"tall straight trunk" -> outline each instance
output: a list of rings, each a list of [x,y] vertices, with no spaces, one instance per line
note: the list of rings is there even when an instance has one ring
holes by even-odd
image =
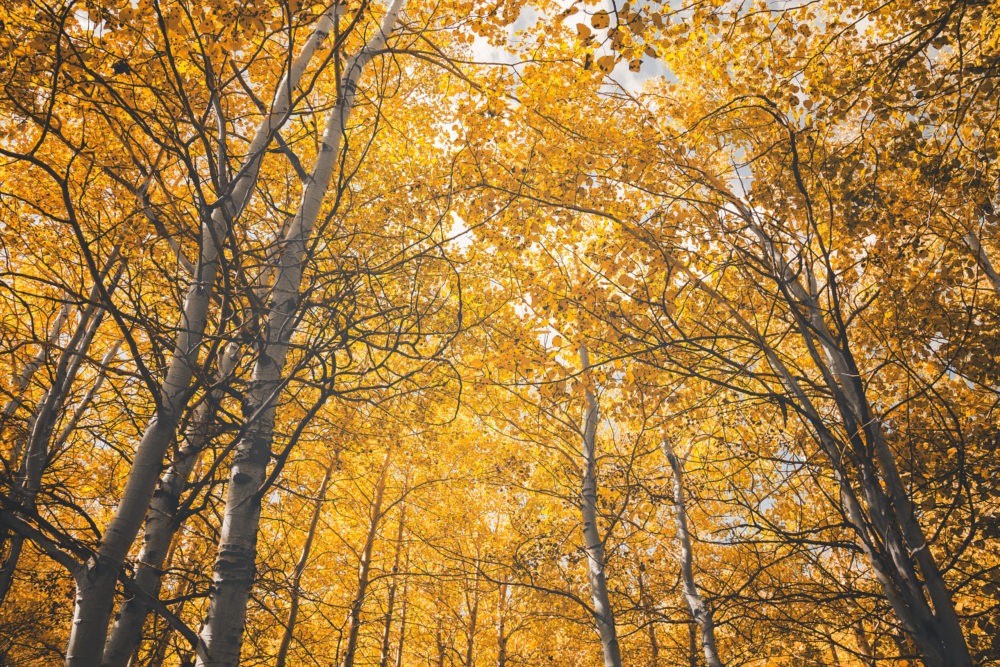
[[[403,599],[399,633],[396,649],[395,667],[403,667],[403,654],[406,636],[406,626],[409,607],[408,591],[409,577],[407,576],[403,582],[403,588],[402,595]],[[405,568],[408,572],[409,566],[409,557],[408,553],[405,562]]]
[[[278,257],[261,351],[254,369],[251,390],[247,392],[244,408],[247,424],[233,459],[207,615],[200,633],[199,665],[215,667],[237,665],[242,644],[247,602],[254,577],[257,535],[260,517],[261,489],[271,455],[277,396],[280,391],[289,343],[296,320],[307,244],[340,155],[341,144],[360,81],[369,61],[385,47],[389,35],[394,31],[404,0],[393,0],[378,33],[345,65],[337,102],[328,115],[320,149],[310,178],[306,183],[298,210],[289,225]]]
[[[378,528],[382,515],[382,506],[387,473],[389,468],[391,453],[391,448],[387,453],[382,467],[375,491],[372,512],[359,567],[357,590],[351,604],[348,619],[347,643],[345,649],[341,667],[353,667],[355,659],[361,622],[361,614],[367,593],[367,589],[370,581],[371,559]]]
[[[506,633],[507,599],[507,585],[502,583],[499,588],[498,611],[497,646],[497,667],[506,667],[507,663],[507,649],[508,637]]]
[[[181,497],[196,463],[213,436],[219,408],[225,393],[225,386],[238,364],[241,349],[238,343],[229,343],[219,355],[213,386],[209,387],[197,408],[188,433],[185,446],[178,450],[174,460],[161,477],[146,514],[143,540],[134,577],[135,586],[152,599],[157,599],[162,585],[163,567],[175,535],[180,526],[178,511]],[[103,667],[125,667],[141,642],[143,625],[151,607],[143,595],[134,595],[122,603],[104,649]]]
[[[712,610],[707,606],[695,582],[694,573],[693,553],[687,521],[687,515],[683,487],[683,472],[681,464],[670,446],[668,439],[664,437],[661,441],[662,450],[672,470],[673,480],[673,496],[675,508],[675,519],[677,540],[680,545],[682,584],[685,599],[692,617],[697,624],[700,631],[702,648],[707,667],[722,667],[722,662],[719,657],[716,644],[715,629]]]
[[[640,598],[640,603],[646,612],[647,622],[647,629],[650,645],[650,667],[658,667],[659,663],[659,647],[654,620],[653,603],[646,589],[643,577],[643,573],[645,569],[642,563],[639,564],[638,583]]]
[[[469,613],[469,619],[467,629],[467,642],[465,659],[464,663],[466,667],[474,667],[475,661],[475,637],[477,629],[478,612],[480,601],[480,593],[479,589],[480,583],[477,564],[477,574],[474,582],[474,586],[472,604],[470,605],[467,597],[466,602]]]
[[[438,667],[445,667],[446,654],[448,646],[445,642],[442,625],[442,621],[440,613],[437,613],[435,617],[435,642],[437,650],[437,661]]]
[[[90,667],[100,663],[107,635],[117,579],[125,559],[143,522],[161,472],[166,451],[175,436],[178,423],[190,399],[191,380],[198,363],[211,302],[220,268],[220,243],[242,212],[257,181],[260,165],[273,137],[290,115],[292,95],[313,56],[332,28],[335,14],[341,10],[342,5],[334,5],[323,15],[276,92],[270,112],[257,129],[241,166],[228,192],[211,213],[202,215],[199,260],[183,304],[177,336],[154,412],[136,449],[123,493],[115,512],[101,539],[96,555],[75,572],[76,592],[74,616],[65,658],[67,667]]]
[[[395,539],[391,584],[389,588],[380,654],[380,667],[388,667],[390,656],[391,628],[395,609],[395,601],[399,578],[399,568],[402,549],[406,510],[406,495],[409,489],[409,472],[407,472],[403,493],[403,498],[400,503],[400,511]]]
[[[770,262],[781,297],[787,302],[802,340],[836,406],[847,440],[839,439],[794,376],[760,334],[727,299],[688,270],[682,268],[692,282],[728,308],[733,317],[759,347],[816,432],[819,445],[829,458],[841,492],[843,510],[859,538],[859,542],[898,620],[919,649],[920,659],[926,667],[972,667],[971,658],[951,596],[924,536],[879,419],[868,402],[860,373],[851,354],[845,325],[837,317],[837,335],[830,331],[819,296],[817,283],[808,266],[804,267],[807,285],[800,280],[799,269],[793,269],[747,207],[736,198],[731,199],[760,244],[765,262]],[[725,191],[720,184],[713,184],[721,192]]]
[[[837,328],[838,336],[830,330],[811,267],[805,266],[805,284],[797,271],[790,266],[778,247],[747,208],[740,203],[741,213],[773,268],[776,281],[796,320],[799,333],[835,402],[854,451],[854,462],[860,475],[860,489],[869,507],[870,524],[884,543],[899,591],[887,591],[887,597],[904,597],[892,605],[922,652],[922,661],[929,667],[971,667],[972,660],[951,596],[917,519],[880,420],[868,402],[861,374],[850,350],[846,331]],[[974,237],[966,237],[975,241],[973,249],[981,263],[988,261]]]
[[[335,453],[326,469],[316,497],[311,515],[308,529],[301,553],[293,572],[290,595],[290,605],[285,624],[285,629],[275,662],[275,667],[284,667],[286,662],[289,649],[294,636],[294,631],[297,620],[301,594],[301,579],[306,568],[324,504],[329,484],[338,462],[338,453]]]
[[[580,504],[588,569],[588,578],[594,615],[601,641],[605,667],[621,667],[622,663],[615,622],[608,593],[605,569],[604,543],[598,527],[596,464],[596,431],[599,418],[599,405],[593,389],[588,383],[585,390],[582,438],[582,452],[583,456],[581,497]],[[590,381],[590,362],[587,347],[581,344],[578,350],[585,383]]]

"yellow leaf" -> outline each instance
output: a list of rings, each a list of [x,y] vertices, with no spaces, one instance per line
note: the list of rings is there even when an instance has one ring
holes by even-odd
[[[614,68],[615,64],[615,57],[610,55],[606,55],[608,56],[603,56],[597,59],[596,63],[599,69],[604,72],[610,72]]]

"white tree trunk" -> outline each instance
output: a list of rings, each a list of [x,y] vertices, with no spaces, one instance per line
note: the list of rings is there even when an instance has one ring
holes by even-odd
[[[615,622],[608,591],[605,570],[604,544],[598,525],[596,467],[596,431],[599,418],[599,404],[593,390],[589,384],[585,388],[582,436],[582,451],[584,462],[582,468],[582,484],[580,505],[583,523],[584,542],[588,568],[588,578],[594,615],[601,641],[605,667],[621,667],[622,663]],[[584,381],[589,383],[590,377],[589,353],[585,344],[579,346],[579,355]]]
[[[209,389],[195,412],[185,446],[177,451],[176,458],[163,474],[146,513],[143,543],[134,577],[136,587],[152,599],[158,598],[162,582],[163,567],[173,539],[180,526],[177,514],[180,499],[193,469],[212,436],[212,431],[224,392],[223,385],[228,381],[238,363],[241,349],[237,343],[229,343],[219,356],[214,385]],[[125,667],[142,640],[142,628],[151,606],[142,595],[135,595],[122,603],[104,649],[102,667]]]
[[[276,258],[277,266],[264,333],[264,344],[254,370],[252,387],[245,400],[246,431],[237,448],[232,465],[208,612],[200,634],[199,666],[232,666],[238,663],[248,598],[255,569],[256,546],[261,500],[259,493],[271,454],[277,395],[280,391],[286,358],[299,301],[299,293],[307,244],[340,155],[341,142],[353,107],[358,86],[368,62],[385,47],[388,36],[394,31],[404,0],[394,0],[388,10],[379,32],[345,67],[338,102],[328,116],[319,152],[310,178],[306,184],[299,207],[282,242],[283,252]]]
[[[385,485],[390,462],[391,449],[386,455],[375,490],[375,494],[371,516],[366,538],[359,565],[358,576],[358,586],[349,611],[348,620],[347,642],[341,667],[354,667],[359,633],[361,622],[361,615],[370,581],[371,560],[378,527],[382,517],[382,507]]]
[[[249,146],[241,168],[234,178],[230,190],[211,214],[202,220],[199,261],[183,305],[179,330],[156,409],[138,445],[119,505],[101,540],[96,556],[75,573],[77,588],[73,622],[65,658],[67,667],[91,667],[101,660],[114,599],[115,585],[123,562],[142,524],[161,471],[166,450],[175,435],[178,422],[189,400],[191,378],[197,365],[211,301],[219,271],[220,242],[242,211],[256,183],[261,162],[275,134],[290,115],[293,92],[317,49],[330,33],[339,4],[323,15],[276,93],[270,113],[260,124]]]
[[[681,569],[683,593],[692,617],[700,629],[702,647],[707,667],[722,667],[722,663],[718,655],[715,634],[715,628],[712,611],[705,603],[695,582],[694,575],[693,552],[687,522],[687,518],[683,487],[683,473],[681,464],[672,449],[666,437],[661,439],[661,448],[672,469],[676,532],[681,554]]]
[[[299,558],[294,569],[291,584],[289,611],[285,623],[285,629],[275,662],[275,667],[285,667],[287,657],[294,635],[294,631],[297,620],[301,594],[301,580],[309,559],[311,549],[317,530],[328,487],[338,462],[338,456],[336,452],[326,469],[318,491],[313,508],[305,541]]]
[[[47,337],[35,357],[26,362],[20,373],[15,381],[11,397],[0,414],[0,425],[14,414],[21,403],[21,398],[26,390],[32,378],[44,361],[51,348],[56,342],[69,313],[70,307],[68,303],[62,306],[51,324]]]

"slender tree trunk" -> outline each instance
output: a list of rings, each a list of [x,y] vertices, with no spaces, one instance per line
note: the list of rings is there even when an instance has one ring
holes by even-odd
[[[435,642],[437,650],[437,661],[438,667],[444,667],[446,658],[447,646],[444,640],[442,624],[442,620],[440,614],[438,613],[435,619]]]
[[[842,506],[897,618],[919,649],[922,662],[928,667],[971,667],[971,659],[951,597],[926,542],[897,469],[894,456],[885,439],[881,423],[866,401],[861,377],[845,344],[843,348],[836,342],[848,336],[834,337],[828,328],[816,295],[805,288],[747,209],[737,202],[748,225],[762,244],[765,255],[774,262],[777,283],[797,320],[797,327],[811,357],[833,397],[849,439],[841,444],[793,375],[759,333],[728,300],[683,267],[690,280],[729,309],[733,317],[763,351],[769,363],[804,412],[830,462],[841,490]],[[859,486],[860,498],[855,489],[852,480]]]
[[[594,391],[588,384],[585,390],[585,402],[583,419],[582,444],[584,463],[582,469],[581,508],[590,591],[594,614],[601,641],[605,667],[621,667],[622,663],[615,622],[608,593],[605,570],[604,544],[598,525],[596,468],[596,431],[599,418],[599,405]],[[590,366],[588,350],[582,343],[578,351],[585,382],[590,380]]]
[[[506,667],[507,663],[507,646],[508,638],[506,633],[507,599],[507,585],[502,583],[499,589],[498,612],[497,645],[497,667]]]
[[[847,335],[836,336],[831,332],[819,298],[816,283],[807,267],[808,285],[803,283],[772,240],[754,218],[752,212],[742,207],[743,216],[772,264],[778,284],[798,321],[799,332],[837,405],[838,410],[855,451],[855,461],[860,473],[861,490],[869,507],[872,525],[884,543],[906,602],[893,605],[923,654],[922,660],[929,667],[972,667],[971,657],[950,593],[934,560],[899,473],[894,455],[886,440],[881,421],[869,405],[859,370],[851,354]],[[975,238],[966,236],[981,264],[988,261]],[[890,599],[897,593],[886,591]],[[878,468],[871,461],[873,453]]]
[[[360,80],[369,61],[385,47],[389,35],[394,31],[404,0],[393,0],[378,34],[345,66],[338,102],[330,112],[311,177],[305,186],[299,207],[286,232],[270,297],[271,303],[264,332],[264,345],[254,369],[252,388],[247,394],[244,407],[247,423],[245,434],[238,445],[232,465],[208,611],[200,636],[199,666],[219,667],[236,665],[239,659],[247,604],[255,570],[256,544],[260,516],[261,490],[271,453],[277,396],[280,391],[289,342],[295,323],[307,244],[340,155],[341,141],[346,130]]]
[[[404,497],[400,504],[400,510],[395,541],[391,583],[389,588],[387,605],[384,623],[380,655],[380,667],[388,667],[390,656],[391,629],[395,607],[395,601],[398,583],[400,559],[402,551],[403,535],[406,511],[406,504],[405,497],[409,488],[409,472],[407,472],[403,493]]]
[[[341,667],[353,667],[356,655],[361,619],[361,615],[370,579],[371,559],[378,528],[382,515],[382,507],[385,484],[391,458],[391,448],[386,454],[375,491],[374,502],[368,530],[359,568],[358,587],[349,611],[347,641]]]
[[[982,247],[978,235],[971,231],[962,236],[964,241],[974,256],[978,264],[988,278],[995,293],[1000,295],[1000,276]]]
[[[100,371],[87,393],[79,403],[70,419],[63,427],[58,437],[54,440],[49,448],[49,456],[50,460],[60,452],[74,429],[101,388],[106,377],[106,368],[117,354],[120,349],[121,341],[117,341],[103,357]],[[1,607],[12,585],[17,566],[23,548],[24,536],[13,534],[8,541],[8,552],[3,564],[0,568],[0,605]],[[5,536],[7,531],[3,529]]]
[[[659,663],[659,647],[656,634],[655,621],[655,617],[653,611],[653,603],[644,584],[643,573],[646,569],[641,562],[639,565],[638,582],[640,597],[640,603],[646,611],[647,624],[647,628],[650,644],[650,667],[658,667]]]
[[[403,667],[403,656],[406,634],[406,624],[409,607],[408,592],[409,577],[404,577],[402,596],[403,598],[398,641],[396,646],[395,667]],[[408,553],[405,562],[405,568],[408,572],[409,556]]]
[[[83,310],[73,335],[61,354],[52,377],[52,383],[43,395],[29,419],[29,430],[16,438],[12,454],[12,464],[17,466],[17,474],[12,484],[11,495],[28,514],[34,511],[43,476],[49,459],[51,435],[67,393],[100,321],[97,306]],[[3,529],[0,533],[0,543],[5,544],[7,554],[0,569],[0,605],[4,601],[12,585],[23,546],[24,536]]]
[[[32,378],[47,358],[58,339],[70,311],[69,303],[65,303],[60,308],[50,326],[49,331],[37,354],[26,363],[15,381],[11,396],[0,414],[0,434],[5,428],[7,423],[23,403],[23,397]],[[6,527],[0,530],[0,545],[6,545],[6,556],[0,569],[0,605],[1,607],[11,587],[23,546],[24,536],[11,534]],[[35,417],[38,411],[37,406],[29,421],[29,426],[25,434],[17,434],[13,439],[13,444],[9,457],[9,469],[19,471],[23,452],[34,426]],[[18,478],[11,490],[16,493],[22,480]],[[46,401],[48,391],[41,401]]]
[[[466,667],[474,667],[475,663],[475,637],[477,629],[478,612],[480,600],[480,596],[479,587],[480,583],[477,564],[477,574],[474,582],[473,599],[470,607],[467,597],[466,603],[469,610],[469,617],[467,635],[467,643],[465,659],[464,663]]]
[[[53,434],[66,400],[103,318],[104,311],[97,304],[100,292],[96,284],[88,294],[88,304],[81,312],[76,328],[59,356],[48,390],[43,394],[30,419],[27,437],[19,437],[12,453],[12,463],[18,466],[18,459],[23,454],[11,494],[28,514],[34,512],[43,477],[53,453]],[[3,529],[0,533],[0,542],[7,544],[7,555],[0,569],[0,605],[4,601],[12,585],[23,546],[24,536]],[[117,246],[100,274],[100,280],[107,278],[117,262],[119,255]],[[36,357],[19,379],[25,386],[36,371],[41,359]],[[50,338],[61,330],[66,318],[58,316],[50,334]],[[120,265],[111,280],[112,285],[116,285],[124,267]],[[17,402],[23,388],[17,386]]]
[[[335,15],[344,5],[334,5],[319,19],[317,26],[276,91],[271,111],[258,127],[243,162],[228,192],[211,212],[202,213],[199,260],[183,305],[176,341],[153,415],[137,447],[121,499],[99,545],[96,555],[74,573],[77,588],[73,621],[65,658],[67,667],[90,667],[100,663],[107,635],[117,579],[125,559],[142,524],[160,476],[166,451],[175,436],[178,423],[191,397],[190,386],[199,358],[211,302],[220,268],[220,244],[244,209],[257,180],[260,165],[274,135],[290,115],[292,96],[309,62],[332,28]]]
[[[134,584],[152,599],[158,598],[162,582],[163,567],[175,535],[180,526],[180,518],[177,514],[181,497],[196,463],[213,436],[218,410],[225,393],[225,384],[229,381],[239,361],[241,349],[237,343],[229,343],[220,354],[213,386],[209,387],[197,408],[188,433],[186,445],[177,451],[175,459],[163,474],[146,514],[143,543],[134,577]],[[143,625],[150,609],[144,597],[135,595],[122,603],[104,649],[103,667],[124,667],[141,642]]]
[[[34,375],[44,362],[50,351],[56,343],[70,311],[70,307],[68,303],[61,306],[50,326],[48,334],[35,357],[26,362],[15,382],[11,396],[0,414],[0,424],[4,423],[15,414],[18,407],[22,404],[21,399]],[[11,461],[15,467],[19,456]]]
[[[852,627],[858,647],[862,662],[867,667],[875,667],[874,653],[863,627],[863,622],[854,623]]]
[[[101,361],[101,367],[97,376],[85,395],[78,404],[69,420],[63,426],[58,436],[52,443],[51,450],[55,455],[61,452],[69,438],[76,429],[80,421],[103,386],[107,376],[107,368],[120,351],[123,341],[119,338],[105,354]]]
[[[326,495],[331,478],[340,456],[336,452],[326,469],[314,504],[305,541],[301,553],[294,570],[291,585],[291,596],[289,609],[285,624],[285,629],[275,663],[275,667],[284,667],[286,662],[289,649],[294,636],[294,629],[296,624],[301,594],[301,580],[309,559],[312,544],[314,540]]]
[[[681,559],[682,583],[685,598],[692,617],[700,629],[702,647],[707,667],[723,667],[717,652],[714,623],[712,610],[706,605],[699,591],[694,578],[693,552],[687,522],[687,516],[683,488],[683,473],[681,464],[672,449],[666,437],[661,440],[662,450],[671,467],[673,475],[673,490],[677,539],[680,545]]]
[[[701,667],[700,663],[698,647],[698,638],[699,630],[696,622],[692,619],[687,625],[688,629],[688,663],[690,667]]]

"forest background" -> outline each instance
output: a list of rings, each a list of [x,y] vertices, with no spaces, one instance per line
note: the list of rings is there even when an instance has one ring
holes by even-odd
[[[1,0],[0,10],[0,665],[592,665],[1000,665],[1000,428],[1000,221],[997,217],[1000,9],[998,0],[696,1],[685,3],[521,0],[253,1],[234,4],[177,0]]]

